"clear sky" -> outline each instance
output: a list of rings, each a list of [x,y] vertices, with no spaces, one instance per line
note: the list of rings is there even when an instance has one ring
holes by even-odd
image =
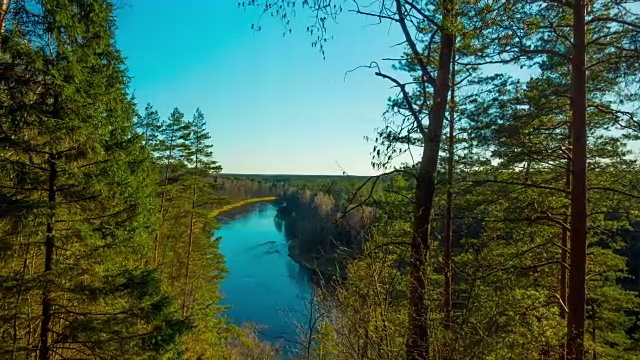
[[[305,32],[306,14],[299,13],[293,33],[284,37],[282,24],[266,18],[261,21],[262,32],[251,31],[251,23],[258,21],[258,13],[238,8],[236,0],[126,0],[118,13],[118,45],[127,59],[129,74],[133,77],[132,88],[140,107],[150,101],[164,117],[176,106],[190,117],[198,106],[204,112],[212,137],[216,158],[228,173],[312,174],[341,174],[338,164],[351,174],[371,174],[370,153],[372,145],[362,138],[382,124],[381,115],[386,106],[386,98],[394,93],[387,82],[374,76],[372,70],[363,69],[345,76],[347,70],[387,57],[399,57],[402,47],[391,47],[400,41],[397,33],[389,33],[388,25],[367,26],[367,20],[347,13],[329,28],[334,38],[326,44],[326,61],[311,44],[312,38]]]

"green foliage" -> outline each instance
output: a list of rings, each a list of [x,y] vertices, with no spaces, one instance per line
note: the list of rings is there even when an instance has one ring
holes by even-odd
[[[280,197],[279,223],[290,242],[290,256],[307,266],[341,275],[318,298],[321,313],[306,334],[306,359],[403,359],[408,336],[408,298],[409,239],[413,236],[417,164],[403,164],[394,171],[377,177],[219,174],[203,113],[198,108],[190,120],[176,107],[165,121],[149,103],[139,115],[129,94],[124,61],[114,43],[114,4],[107,0],[14,0],[3,16],[0,63],[0,355],[7,358],[228,359],[275,359],[273,347],[258,340],[253,329],[236,329],[225,320],[218,287],[226,270],[213,233],[218,226],[212,213],[255,198]],[[441,186],[437,187],[426,266],[420,270],[427,281],[426,294],[432,357],[450,359],[558,359],[566,337],[565,273],[570,240],[571,78],[569,60],[573,53],[571,8],[564,1],[408,2],[374,2],[379,11],[366,15],[398,22],[407,17],[418,49],[409,49],[394,70],[404,72],[413,82],[399,87],[409,92],[391,98],[376,137],[372,165],[379,169],[392,167],[395,158],[435,139],[423,139],[421,118],[430,115],[432,88],[423,68],[438,63],[439,34],[453,31],[457,36],[456,85],[456,113],[454,207],[454,317],[451,331],[444,326],[444,263],[441,243],[448,200]],[[587,35],[589,160],[589,234],[587,282],[586,347],[591,357],[601,359],[637,359],[640,352],[640,263],[638,259],[640,164],[630,149],[640,133],[637,118],[639,68],[638,47],[640,17],[626,1],[597,0],[589,3]],[[289,27],[290,11],[302,7],[315,13],[315,23],[307,28],[323,55],[327,20],[341,13],[343,3],[321,0],[294,2],[255,0],[242,5],[262,7]],[[517,65],[534,70],[529,78],[517,79],[505,74],[486,76],[482,63]],[[447,182],[446,174],[439,170],[437,184]],[[444,21],[444,10],[454,11]]]
[[[138,114],[134,126],[135,130],[138,135],[142,137],[144,144],[150,151],[154,152],[159,150],[160,142],[160,131],[162,128],[161,118],[158,112],[153,107],[149,102],[145,107],[143,115]]]
[[[149,358],[165,353],[187,328],[187,323],[172,313],[170,300],[163,291],[157,273],[143,266],[150,247],[149,236],[154,226],[155,197],[154,186],[147,175],[154,170],[148,151],[133,134],[134,105],[127,96],[128,80],[123,70],[123,61],[114,45],[113,6],[109,1],[74,2],[76,1],[38,1],[33,9],[18,1],[13,6],[10,34],[6,34],[2,57],[3,68],[10,69],[1,89],[0,128],[3,147],[0,151],[1,195],[5,202],[0,231],[10,248],[0,265],[0,272],[6,280],[2,285],[1,351],[17,358],[33,357],[36,352],[49,358],[87,357],[98,352],[106,358]]]

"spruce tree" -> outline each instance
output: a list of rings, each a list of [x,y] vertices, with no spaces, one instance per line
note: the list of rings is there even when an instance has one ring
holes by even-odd
[[[123,69],[123,60],[114,45],[113,3],[106,1],[16,1],[13,5],[3,48],[2,67],[5,80],[0,90],[0,136],[3,140],[0,155],[3,207],[2,234],[11,248],[0,267],[3,278],[3,309],[12,309],[10,330],[2,326],[2,350],[12,352],[14,357],[37,357],[42,359],[102,357],[107,358],[149,358],[166,351],[189,324],[169,314],[170,302],[154,272],[140,265],[150,250],[148,236],[153,227],[154,193],[147,174],[153,170],[147,152],[133,133],[134,106],[127,94],[128,79]]]

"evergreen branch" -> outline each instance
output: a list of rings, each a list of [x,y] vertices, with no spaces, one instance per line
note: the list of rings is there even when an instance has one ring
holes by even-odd
[[[49,171],[49,169],[35,164],[28,163],[21,161],[5,158],[1,160],[0,159],[0,163],[8,163],[20,166],[24,166],[28,167],[47,172]]]
[[[100,197],[100,195],[90,195],[92,196],[83,197],[71,200],[65,201],[57,202],[57,204],[63,204],[67,205],[68,204],[72,204],[96,199]]]
[[[569,270],[569,265],[566,263],[559,260],[553,260],[549,261],[520,268],[516,269],[516,271],[525,272],[523,271],[535,270],[546,266],[558,264],[565,268],[565,269]]]
[[[408,174],[415,178],[415,174],[402,169],[396,169],[389,172],[367,178],[356,190],[345,206],[346,210],[341,214],[340,219],[344,219],[347,213],[348,213],[355,209],[360,207],[366,203],[372,196],[376,185],[379,180],[384,176],[390,175],[396,173],[403,173]],[[355,199],[359,193],[371,180],[374,180],[369,192],[369,193],[365,199],[356,205],[350,208],[349,207],[355,200]]]
[[[586,26],[601,22],[614,23],[625,26],[630,27],[634,29],[640,30],[640,24],[635,23],[618,18],[600,16],[596,16],[586,21]]]
[[[66,314],[70,314],[82,316],[106,316],[123,315],[127,315],[136,312],[132,310],[127,310],[123,311],[107,313],[81,312],[73,310],[61,304],[56,304],[56,308],[61,308],[66,312],[52,312],[52,314],[62,315]],[[65,320],[64,316],[59,318]]]
[[[588,190],[594,190],[607,191],[616,193],[624,195],[631,198],[640,199],[640,195],[633,194],[622,190],[612,188],[604,187],[589,187]]]
[[[552,260],[545,262],[541,263],[523,267],[515,266],[506,266],[492,270],[482,276],[476,277],[472,280],[476,281],[487,278],[495,274],[506,271],[513,272],[522,272],[532,270],[551,265],[559,264],[569,270],[568,264],[564,263],[559,260]],[[508,261],[508,263],[512,263],[514,259],[522,255],[524,255],[520,254],[515,256]],[[549,243],[541,244],[542,245],[546,245]],[[529,249],[524,251],[527,253]]]
[[[108,163],[114,160],[110,158],[109,159],[105,159],[93,162],[79,166],[75,168],[76,170],[81,169],[92,166],[100,164]]]
[[[121,209],[117,211],[104,215],[97,216],[93,217],[74,219],[65,219],[57,220],[54,222],[59,223],[78,222],[85,221],[89,221],[98,220],[115,216],[121,214],[130,209],[134,208],[134,206],[130,206]]]
[[[497,180],[484,179],[486,180],[471,180],[463,181],[468,183],[477,184],[480,186],[484,185],[488,183],[493,183],[509,185],[514,185],[526,187],[536,188],[546,190],[554,191],[566,194],[570,193],[568,190],[544,185],[540,184],[526,183],[515,182],[511,181]]]
[[[546,2],[556,4],[567,8],[572,9],[573,5],[573,2],[568,0],[546,0]]]
[[[408,196],[396,191],[389,189],[385,189],[384,191],[401,197],[410,202],[411,203],[415,203],[414,199]]]
[[[598,42],[601,40],[615,36],[624,34],[625,32],[621,30],[619,31],[611,32],[607,32],[601,35],[594,37],[587,42],[585,46],[589,46],[594,44],[598,44],[605,45],[603,44]]]
[[[566,251],[568,255],[570,253],[570,249],[567,247],[561,245],[556,242],[551,242],[552,245],[561,249],[562,250]]]
[[[588,107],[596,109],[596,110],[605,114],[610,115],[614,117],[614,121],[620,126],[629,130],[637,130],[625,125],[620,123],[619,118],[626,118],[627,120],[640,127],[640,122],[636,120],[634,114],[631,112],[615,109],[598,104],[589,104]]]
[[[32,146],[26,146],[18,142],[12,138],[4,136],[6,137],[0,137],[0,143],[3,143],[5,148],[12,148],[20,150],[27,152],[37,153],[50,156],[54,153],[38,149]]]
[[[0,185],[0,188],[12,190],[31,191],[48,191],[48,188],[42,188],[32,187],[34,188],[22,187],[10,186]]]

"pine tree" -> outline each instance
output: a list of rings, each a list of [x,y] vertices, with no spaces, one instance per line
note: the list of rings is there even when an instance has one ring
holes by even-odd
[[[566,286],[567,250],[570,178],[569,163],[570,124],[569,67],[551,56],[538,64],[544,72],[523,84],[514,83],[507,89],[501,87],[468,110],[472,125],[470,133],[473,141],[481,141],[481,145],[493,159],[500,161],[491,173],[472,179],[471,183],[496,186],[490,188],[493,192],[518,205],[519,210],[511,209],[516,221],[530,220],[536,226],[544,225],[549,228],[557,228],[557,240],[547,239],[549,248],[547,254],[551,254],[560,249],[557,259],[540,257],[541,263],[557,264],[560,273],[550,275],[560,280],[558,285],[545,290],[556,296],[559,312],[564,320],[567,309]],[[625,188],[623,183],[609,180],[600,169],[604,167],[610,168],[611,164],[628,162],[625,158],[629,155],[624,139],[611,133],[618,122],[614,111],[604,115],[599,111],[593,111],[588,114],[590,159],[589,170],[594,173],[590,177],[590,228],[593,234],[589,236],[589,246],[593,248],[587,258],[595,269],[602,262],[610,263],[608,275],[611,279],[624,275],[624,268],[616,264],[614,249],[601,235],[612,231],[624,224],[606,220],[612,212],[621,211],[602,201],[602,192],[613,191],[619,187]],[[593,109],[609,107],[606,85],[615,82],[615,73],[600,72],[591,76],[591,84],[587,92]],[[587,281],[587,289],[598,294],[600,287],[617,288],[625,306],[617,307],[615,317],[620,317],[619,325],[608,327],[600,326],[600,335],[615,333],[620,326],[626,329],[624,307],[634,307],[629,294],[618,287],[616,279],[606,283]],[[620,341],[614,348],[621,353],[629,349]],[[588,279],[593,278],[595,270],[587,269]],[[621,168],[611,169],[615,173],[621,172]],[[617,197],[622,195],[610,193],[607,195]],[[520,197],[529,192],[528,199]],[[523,194],[512,194],[517,189]],[[601,303],[603,308],[614,309]],[[595,345],[586,340],[589,347]],[[545,238],[538,234],[537,239]]]
[[[157,160],[161,166],[162,175],[160,187],[161,196],[160,200],[159,219],[159,228],[155,235],[154,244],[153,265],[158,266],[162,261],[162,257],[166,251],[166,244],[160,244],[161,236],[160,232],[163,230],[169,207],[168,200],[172,198],[177,184],[184,178],[185,158],[185,151],[189,134],[188,133],[188,125],[184,120],[184,115],[178,108],[174,108],[168,119],[161,126],[159,130],[160,139],[156,153]],[[162,249],[163,254],[159,254]]]
[[[191,303],[195,300],[191,294],[190,285],[190,274],[194,237],[200,235],[194,229],[200,221],[202,225],[206,225],[208,216],[207,209],[214,205],[217,199],[214,195],[213,190],[213,184],[209,181],[209,177],[214,174],[219,172],[221,168],[213,158],[212,145],[207,142],[211,137],[207,130],[204,114],[197,108],[192,120],[188,124],[189,132],[188,147],[185,153],[185,158],[190,167],[189,172],[189,181],[191,189],[191,201],[185,275],[184,284],[185,289],[182,301],[182,316],[184,317],[188,312]],[[204,241],[208,241],[206,230],[204,233],[205,237]],[[203,226],[204,230],[211,226]]]
[[[545,57],[552,57],[570,69],[571,89],[564,95],[571,98],[571,146],[568,155],[571,161],[571,177],[570,256],[570,263],[567,300],[567,358],[572,359],[584,359],[586,288],[589,203],[587,197],[588,138],[590,131],[588,124],[590,111],[597,110],[588,94],[598,82],[592,83],[592,76],[601,74],[614,75],[609,83],[601,91],[614,96],[627,93],[626,88],[632,78],[638,80],[639,71],[637,59],[638,53],[637,39],[640,34],[640,14],[627,2],[603,0],[588,3],[581,1],[566,2],[562,1],[545,2],[513,1],[506,7],[491,9],[491,5],[478,7],[480,12],[494,12],[492,23],[500,24],[483,33],[482,38],[489,39],[486,54],[493,63],[515,63],[525,66],[538,67],[539,61]],[[603,115],[615,115],[622,118],[621,103],[598,111]],[[624,103],[625,97],[621,95],[620,100]]]
[[[162,128],[162,122],[159,113],[153,107],[151,103],[147,103],[144,110],[144,114],[140,115],[140,114],[137,115],[135,124],[134,124],[136,132],[142,137],[144,145],[153,153],[159,151],[160,139],[160,131]]]

